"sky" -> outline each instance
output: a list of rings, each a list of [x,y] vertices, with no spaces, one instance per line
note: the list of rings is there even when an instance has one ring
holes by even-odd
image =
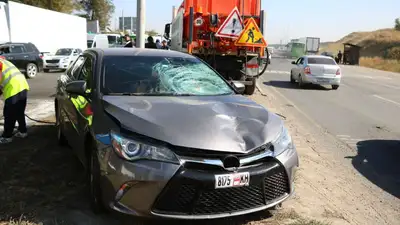
[[[282,41],[284,42],[292,38],[306,37],[307,36],[320,37],[322,42],[329,41],[335,41],[352,32],[359,31],[370,31],[383,28],[393,28],[395,18],[400,17],[400,0],[304,0],[300,1],[290,0],[261,0],[262,4],[262,9],[266,11],[267,15],[267,32],[265,37],[269,44],[278,44]],[[155,30],[162,34],[165,24],[171,22],[172,16],[172,7],[180,5],[183,0],[146,0],[146,30]],[[114,27],[117,17],[121,16],[123,10],[124,16],[136,16],[136,0],[114,0],[115,8],[115,14],[110,27]],[[224,1],[222,0],[213,0],[216,1]]]

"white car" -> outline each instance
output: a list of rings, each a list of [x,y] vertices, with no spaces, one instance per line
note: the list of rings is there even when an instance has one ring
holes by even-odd
[[[49,70],[61,70],[65,71],[71,63],[75,61],[75,60],[82,52],[82,50],[77,48],[59,48],[54,55],[47,55],[44,57],[43,64],[43,68],[44,72],[49,72]]]
[[[337,63],[332,58],[327,56],[313,55],[307,55],[301,57],[295,61],[291,61],[294,66],[291,70],[290,77],[290,82],[294,83],[298,82],[298,85],[301,89],[306,84],[313,83],[311,84],[327,85],[331,85],[334,90],[339,88],[342,75],[341,69]]]

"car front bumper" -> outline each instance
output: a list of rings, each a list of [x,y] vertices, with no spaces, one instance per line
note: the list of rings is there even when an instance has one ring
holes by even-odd
[[[61,69],[67,69],[70,64],[70,62],[66,62],[52,63],[48,63],[44,62],[43,64],[43,68],[46,69],[52,69],[56,70]]]
[[[328,76],[321,76],[309,75],[305,75],[304,78],[303,82],[308,83],[323,85],[340,85],[341,77],[341,76],[330,77]]]
[[[168,163],[144,160],[133,163],[121,159],[111,149],[107,150],[99,160],[103,162],[101,182],[104,203],[113,210],[126,214],[138,216],[177,219],[211,219],[245,214],[263,210],[274,206],[286,200],[294,191],[293,183],[295,170],[298,166],[298,156],[294,146],[276,157],[270,156],[250,163],[240,169],[236,172],[249,172],[250,176],[249,186],[215,189],[215,180],[214,175],[232,173],[214,165],[189,161],[185,162],[180,165]],[[201,159],[203,163],[208,161]]]

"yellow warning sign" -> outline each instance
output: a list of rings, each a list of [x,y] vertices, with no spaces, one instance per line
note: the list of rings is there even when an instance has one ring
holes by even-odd
[[[237,46],[258,47],[266,47],[267,43],[263,37],[262,33],[261,32],[254,19],[250,18],[247,22],[245,27],[235,42],[236,47]]]

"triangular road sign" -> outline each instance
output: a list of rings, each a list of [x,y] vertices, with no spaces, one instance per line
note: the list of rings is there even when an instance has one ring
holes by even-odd
[[[250,18],[247,22],[245,27],[240,35],[236,41],[235,40],[235,45],[238,46],[259,47],[267,47],[267,43],[263,37],[263,36],[261,32],[254,19]]]
[[[215,36],[219,37],[232,38],[237,38],[240,34],[243,29],[243,22],[238,9],[235,7],[220,27],[216,33]]]

